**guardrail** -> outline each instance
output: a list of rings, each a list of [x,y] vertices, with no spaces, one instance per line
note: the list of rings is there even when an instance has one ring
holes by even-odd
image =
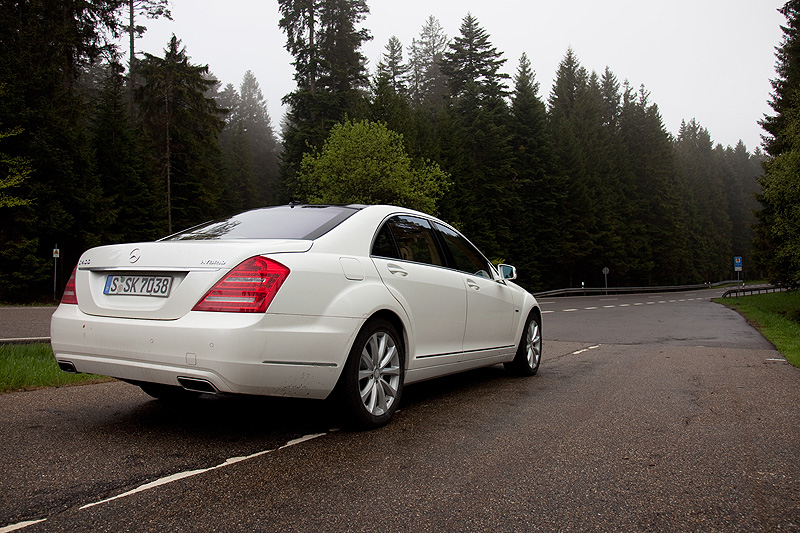
[[[777,286],[768,285],[770,286],[741,287],[740,287],[726,291],[722,296],[723,298],[730,297],[737,297],[747,295],[759,294],[764,293],[785,291],[788,288]]]
[[[730,280],[715,283],[667,286],[634,287],[580,288],[569,288],[559,289],[534,293],[534,297],[555,297],[578,296],[618,294],[646,293],[647,292],[672,292],[688,290],[708,289],[713,287],[717,287],[738,282],[735,280]]]

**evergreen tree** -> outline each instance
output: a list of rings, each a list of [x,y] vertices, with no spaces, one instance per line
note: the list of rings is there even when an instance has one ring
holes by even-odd
[[[682,123],[675,145],[678,176],[685,186],[687,211],[691,244],[696,271],[704,281],[724,279],[729,271],[732,260],[731,227],[725,193],[720,170],[713,152],[713,144],[707,130],[692,120],[688,123]]]
[[[245,139],[253,158],[255,190],[246,207],[254,207],[278,201],[279,196],[278,185],[278,142],[273,129],[266,102],[263,96],[258,81],[249,69],[244,75],[240,88],[240,102],[237,110],[238,120],[246,135]]]
[[[151,240],[159,236],[158,220],[162,218],[161,206],[155,194],[156,185],[145,170],[144,159],[141,153],[141,139],[133,128],[125,101],[125,82],[120,64],[113,63],[108,66],[105,80],[97,102],[92,124],[92,137],[97,173],[106,200],[113,204],[112,221],[104,228],[100,240],[105,243]]]
[[[777,50],[777,77],[772,83],[774,90],[770,104],[776,114],[763,120],[762,125],[768,134],[763,145],[770,157],[765,164],[765,173],[760,182],[764,190],[758,198],[763,208],[758,212],[759,223],[757,227],[759,261],[766,269],[771,281],[793,287],[800,286],[800,212],[797,208],[800,200],[800,0],[789,0],[780,11],[788,21],[782,28],[784,34],[782,43]]]
[[[122,28],[124,32],[128,33],[129,39],[129,83],[131,88],[137,85],[135,74],[136,67],[135,44],[135,39],[141,37],[145,32],[147,28],[140,24],[136,24],[136,20],[137,16],[143,16],[148,19],[156,19],[162,17],[172,20],[171,11],[169,8],[169,0],[121,0],[119,10],[121,16],[127,24],[123,24]]]
[[[649,103],[647,92],[642,89],[636,92],[626,83],[623,89],[620,119],[621,132],[629,160],[632,184],[631,195],[634,208],[630,222],[631,234],[629,261],[631,265],[632,279],[642,285],[666,285],[699,282],[700,278],[694,268],[682,200],[685,196],[682,185],[676,178],[675,157],[671,137],[664,127],[657,105]]]
[[[437,18],[429,16],[422,28],[418,39],[414,39],[409,49],[409,62],[408,83],[411,100],[416,105],[435,109],[441,107],[444,98],[447,94],[447,77],[441,72],[441,64],[448,47],[449,40]]]
[[[205,93],[217,83],[208,78],[208,66],[192,65],[179,40],[173,35],[162,59],[147,53],[139,68],[143,84],[137,90],[137,100],[150,144],[154,167],[161,177],[165,195],[166,227],[168,232],[202,222],[217,213],[217,201],[220,195],[220,188],[217,179],[218,136],[224,124],[220,118],[223,112],[212,98],[206,98]]]
[[[413,125],[413,120],[406,83],[406,76],[409,68],[403,61],[402,43],[393,35],[386,46],[382,59],[378,64],[377,71],[373,84],[373,95],[370,116],[372,121],[385,123],[391,130],[402,134],[407,145],[414,146],[416,135]]]
[[[522,205],[519,222],[514,229],[514,252],[508,259],[518,266],[520,278],[519,282],[531,290],[540,289],[550,282],[546,273],[556,271],[560,260],[553,252],[564,237],[564,227],[560,224],[554,224],[558,206],[564,202],[564,191],[557,186],[557,170],[553,164],[552,143],[547,127],[547,118],[545,105],[538,96],[539,87],[527,56],[524,52],[520,59],[511,97],[511,120],[509,128],[512,137],[513,171],[514,180],[518,183]]]
[[[108,222],[109,212],[93,170],[90,141],[87,129],[86,108],[79,92],[77,81],[83,69],[111,47],[106,39],[117,31],[114,15],[118,1],[73,2],[65,0],[28,0],[0,3],[0,86],[5,91],[0,106],[0,123],[5,130],[20,133],[4,140],[3,153],[13,160],[30,162],[30,176],[19,187],[19,196],[31,200],[31,204],[3,209],[0,213],[0,300],[30,299],[30,295],[52,295],[52,276],[48,273],[52,258],[51,250],[57,242],[63,251],[61,264],[70,270],[86,247],[97,243],[96,236]],[[59,272],[59,282],[67,279],[63,272]]]
[[[369,12],[366,0],[278,0],[282,18],[279,25],[287,34],[287,49],[294,57],[296,90],[283,99],[290,106],[284,126],[283,178],[290,183],[308,146],[319,147],[333,125],[346,117],[360,117],[367,113],[364,91],[368,85],[366,59],[360,51],[362,43],[372,38],[367,29],[357,28]]]
[[[476,243],[493,258],[508,258],[511,252],[513,219],[521,210],[518,193],[519,185],[513,178],[511,136],[508,128],[509,115],[505,97],[508,92],[505,81],[509,76],[499,70],[506,61],[490,42],[488,34],[471,14],[467,14],[462,21],[460,35],[453,40],[442,64],[442,72],[447,75],[451,101],[450,111],[453,115],[455,131],[448,135],[454,144],[450,149],[451,166],[445,167],[455,178],[455,186],[443,203],[443,212],[450,221],[461,225]]]
[[[557,216],[566,231],[553,253],[562,259],[557,274],[560,286],[574,286],[586,279],[586,258],[596,250],[592,228],[596,225],[589,188],[586,155],[579,134],[586,125],[580,121],[578,114],[579,93],[587,88],[588,74],[580,64],[573,51],[569,49],[559,65],[549,99],[549,128],[553,143],[554,159],[560,171],[559,186],[565,195],[558,207]]]
[[[722,170],[723,185],[725,189],[732,232],[732,247],[733,255],[742,257],[745,269],[744,276],[748,278],[748,273],[755,273],[752,251],[752,246],[755,239],[755,233],[753,227],[757,221],[754,214],[759,205],[755,195],[761,192],[757,179],[763,174],[762,159],[760,152],[752,155],[748,152],[742,140],[733,148],[729,146],[724,150],[719,144],[715,149],[715,153],[718,163]]]
[[[377,69],[377,76],[378,84],[382,83],[386,83],[396,95],[405,95],[407,92],[406,80],[410,67],[403,63],[403,51],[402,44],[396,36],[392,36],[385,47],[385,51],[382,59],[379,63]]]

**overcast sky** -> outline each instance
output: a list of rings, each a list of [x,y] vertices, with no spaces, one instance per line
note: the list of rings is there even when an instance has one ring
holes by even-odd
[[[666,129],[676,135],[682,121],[694,118],[709,131],[715,143],[734,146],[741,138],[751,152],[761,144],[762,129],[756,122],[771,111],[767,103],[771,89],[769,80],[775,77],[775,47],[780,44],[784,17],[777,12],[784,0],[551,0],[547,2],[532,0],[367,0],[371,11],[364,23],[374,37],[362,48],[373,70],[392,34],[400,38],[406,51],[430,14],[438,18],[449,38],[458,35],[463,17],[471,11],[506,60],[505,70],[513,76],[523,51],[528,55],[540,86],[540,97],[547,101],[555,73],[569,46],[573,48],[582,66],[601,75],[607,65],[621,82],[627,79],[635,88],[643,83],[661,112]],[[208,64],[212,73],[224,84],[239,86],[244,73],[251,69],[260,83],[276,132],[285,109],[281,107],[281,98],[294,89],[292,59],[284,49],[285,35],[278,29],[278,0],[172,0],[173,21],[136,21],[148,25],[148,32],[137,43],[138,50],[161,56],[173,32],[182,41],[193,64]]]

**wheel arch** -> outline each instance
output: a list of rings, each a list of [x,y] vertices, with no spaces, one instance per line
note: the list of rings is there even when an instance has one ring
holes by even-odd
[[[362,328],[366,326],[370,321],[377,319],[384,319],[393,325],[401,337],[400,341],[402,341],[405,358],[404,364],[407,370],[409,358],[409,346],[410,344],[409,331],[401,317],[395,312],[389,309],[381,309],[374,312],[365,322]]]

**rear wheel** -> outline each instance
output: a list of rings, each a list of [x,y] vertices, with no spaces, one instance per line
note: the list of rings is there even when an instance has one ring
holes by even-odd
[[[505,364],[505,367],[510,371],[518,375],[529,376],[536,374],[540,365],[542,352],[541,319],[534,311],[529,316],[526,322],[517,352],[513,361]]]
[[[353,426],[366,429],[380,427],[390,419],[398,407],[403,388],[405,355],[400,335],[391,323],[382,319],[376,319],[367,323],[358,335],[352,348],[340,379],[338,394],[348,420]]]

